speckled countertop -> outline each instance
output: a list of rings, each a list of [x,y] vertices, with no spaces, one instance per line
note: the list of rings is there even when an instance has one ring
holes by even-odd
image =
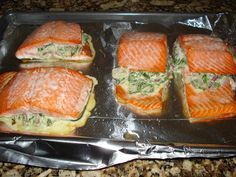
[[[236,157],[232,158],[216,159],[185,159],[163,160],[138,160],[100,170],[90,171],[83,171],[61,170],[43,168],[14,164],[0,162],[0,176],[37,176],[41,177],[48,176],[68,176],[66,177],[83,176],[95,177],[100,176],[128,176],[132,177],[141,176],[149,176],[147,177],[156,176],[184,176],[188,177],[193,176],[219,176],[236,177]],[[168,0],[116,0],[118,1],[110,0],[78,0],[20,0],[0,0],[0,15],[10,12],[23,11],[77,11],[108,11],[143,12],[229,12],[236,11],[236,4],[234,0],[221,0],[217,1],[205,0],[196,0],[192,1],[188,0],[180,0],[176,1]]]
[[[36,176],[43,177],[51,177],[55,176],[68,177],[101,177],[99,176],[108,177],[117,177],[115,176],[124,177],[154,177],[158,176],[163,177],[173,176],[190,177],[212,177],[210,176],[221,177],[225,176],[228,177],[236,177],[236,158],[228,158],[226,159],[215,159],[211,160],[207,159],[191,159],[169,160],[138,160],[107,168],[101,170],[89,171],[83,171],[63,170],[59,169],[59,170],[43,168],[33,167],[26,166],[7,163],[0,163],[0,176],[2,175],[3,177],[8,176],[20,177],[18,176],[32,177]]]
[[[0,13],[5,13],[11,11],[115,11],[138,12],[156,12],[154,11],[163,12],[217,12],[236,11],[236,4],[234,0],[216,0],[218,1],[210,0],[175,0],[177,1],[171,0],[1,0]]]

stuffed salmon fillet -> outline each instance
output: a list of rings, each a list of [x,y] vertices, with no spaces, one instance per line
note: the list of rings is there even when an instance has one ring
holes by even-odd
[[[168,92],[169,78],[167,68],[167,58],[168,54],[167,45],[167,40],[165,35],[157,33],[145,32],[127,32],[122,35],[119,41],[117,58],[119,67],[113,69],[112,75],[116,82],[115,94],[118,102],[137,114],[146,116],[147,115],[159,115],[163,112],[164,104],[167,98]]]
[[[228,45],[218,38],[211,37],[207,35],[181,35],[175,43],[174,47],[175,69],[174,73],[176,86],[182,99],[185,116],[188,117],[191,122],[209,121],[217,119],[221,119],[236,116],[236,105],[235,92],[236,84],[234,79],[236,72],[236,64],[234,56]]]
[[[93,89],[96,82],[94,78],[86,76],[76,71],[58,67],[52,68],[38,68],[23,70],[15,72],[4,73],[0,75],[0,83],[2,87],[0,90],[0,98],[1,102],[0,107],[0,122],[11,131],[17,131],[29,133],[46,134],[65,134],[72,133],[76,127],[80,127],[84,125],[92,110],[95,105]]]
[[[83,32],[79,24],[62,21],[52,21],[46,23],[39,27],[31,33],[19,47],[16,52],[16,56],[17,58],[25,61],[32,60],[48,61],[57,60],[64,60],[84,62],[91,62],[95,55],[95,51],[93,47],[92,40],[91,36]]]

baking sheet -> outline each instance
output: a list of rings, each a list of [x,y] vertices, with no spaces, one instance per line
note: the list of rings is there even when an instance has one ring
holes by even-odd
[[[149,31],[163,33],[167,34],[169,50],[171,55],[173,43],[179,34],[199,33],[206,34],[211,34],[222,38],[234,46],[236,45],[236,14],[177,14],[169,13],[165,14],[151,13],[29,13],[13,13],[3,17],[0,22],[0,73],[15,70],[19,70],[22,66],[14,55],[17,48],[32,31],[41,24],[51,20],[63,20],[75,22],[81,24],[83,30],[92,36],[96,54],[94,62],[87,70],[83,70],[84,73],[96,77],[99,84],[95,87],[96,99],[97,103],[93,113],[84,127],[77,129],[76,133],[76,137],[71,138],[27,136],[23,135],[0,133],[0,159],[3,161],[19,163],[40,166],[59,168],[82,169],[94,169],[101,168],[139,158],[158,158],[162,159],[171,158],[196,157],[226,157],[236,155],[236,129],[234,128],[236,121],[235,117],[230,119],[205,123],[198,123],[192,124],[184,117],[182,113],[179,99],[177,98],[173,89],[173,83],[170,87],[170,97],[165,115],[158,117],[141,117],[134,114],[117,103],[113,93],[114,86],[111,74],[112,69],[116,66],[116,51],[118,39],[123,32],[128,31]]]

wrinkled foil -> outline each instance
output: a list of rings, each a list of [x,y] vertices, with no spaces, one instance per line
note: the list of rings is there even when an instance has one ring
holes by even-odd
[[[40,63],[30,63],[33,65],[27,65],[21,64],[14,56],[16,50],[26,37],[30,33],[41,24],[51,20],[65,20],[79,23],[84,31],[92,36],[96,54],[93,64],[86,69],[83,69],[75,64],[59,62],[53,64],[57,66],[62,66],[74,69],[97,78],[99,84],[95,87],[96,99],[97,104],[91,116],[84,127],[78,128],[74,137],[56,137],[34,136],[5,133],[0,133],[0,160],[3,161],[44,167],[87,170],[103,168],[136,159],[166,159],[179,158],[202,157],[212,158],[236,156],[236,130],[234,126],[236,122],[235,118],[224,120],[205,123],[198,123],[192,124],[183,116],[180,102],[175,93],[173,87],[172,83],[170,87],[170,97],[166,114],[158,117],[143,117],[136,115],[117,103],[114,94],[114,82],[111,75],[112,69],[117,67],[116,52],[117,54],[117,45],[121,34],[127,31],[149,31],[163,33],[167,34],[168,39],[169,53],[171,54],[173,44],[178,35],[195,33],[208,34],[222,38],[232,46],[236,46],[236,15],[224,13],[214,14],[203,14],[141,13],[34,13],[30,14],[24,13],[15,13],[4,16],[0,21],[0,73],[40,65]],[[51,66],[51,63],[45,63],[41,66]]]

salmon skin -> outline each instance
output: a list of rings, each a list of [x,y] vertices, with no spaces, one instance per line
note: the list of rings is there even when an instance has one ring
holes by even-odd
[[[123,33],[119,41],[117,58],[119,67],[114,69],[113,70],[113,77],[117,82],[115,88],[115,94],[118,102],[129,109],[133,112],[139,115],[145,116],[149,115],[153,115],[157,116],[162,114],[164,103],[166,100],[168,87],[167,60],[167,40],[166,35],[152,32],[127,32]]]
[[[166,70],[167,60],[167,40],[165,35],[156,33],[148,32],[127,32],[122,35],[119,42],[118,51],[118,65],[122,67],[137,71],[161,72],[163,72],[163,74]]]
[[[176,45],[181,47],[174,48],[175,60],[179,63],[185,63],[185,66],[182,66],[183,69],[175,73],[175,81],[178,91],[181,96],[185,115],[188,117],[191,122],[198,122],[209,121],[217,119],[222,119],[232,117],[236,115],[236,103],[235,90],[236,84],[232,75],[236,75],[236,65],[234,57],[230,50],[230,47],[220,39],[204,35],[199,35],[196,34],[192,35],[181,35],[176,42]],[[186,61],[179,62],[181,58]],[[175,66],[175,68],[182,68],[179,66]]]
[[[236,63],[235,63],[233,54],[229,51],[229,48],[226,43],[225,43],[220,39],[212,37],[205,35],[183,35],[179,37],[179,40],[180,46],[184,49],[186,53],[187,61],[190,72],[211,73],[224,75],[225,74],[236,74]]]
[[[27,69],[17,72],[4,73],[0,75],[0,82],[3,86],[0,90],[0,98],[1,102],[0,107],[0,117],[3,116],[16,115],[22,113],[42,113],[48,116],[59,117],[63,119],[70,119],[75,120],[79,118],[83,112],[88,101],[88,99],[93,87],[93,81],[79,72],[72,70],[59,67],[51,68],[39,68]]]
[[[16,52],[16,57],[19,59],[30,59],[51,60],[55,60],[59,59],[68,60],[85,61],[83,62],[89,61],[91,62],[95,55],[95,51],[93,47],[92,42],[91,36],[83,32],[79,24],[62,21],[51,21],[46,23],[39,27],[31,33],[19,47]]]

